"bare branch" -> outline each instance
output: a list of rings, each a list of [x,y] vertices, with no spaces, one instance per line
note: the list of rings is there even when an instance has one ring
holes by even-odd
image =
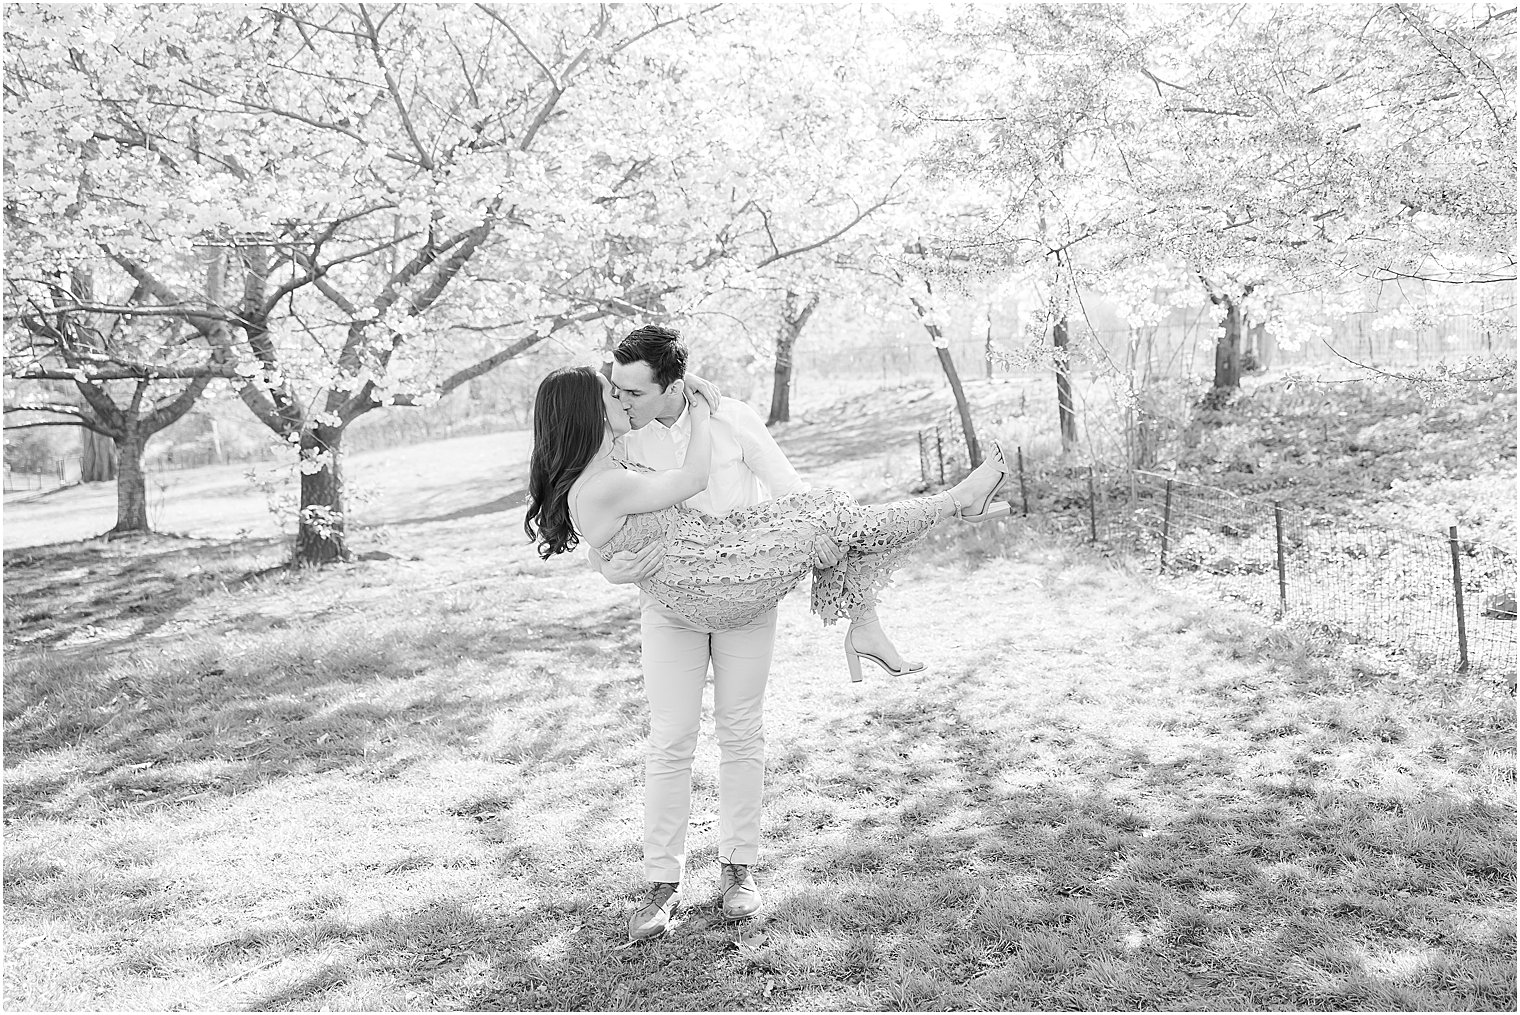
[[[434,303],[464,264],[468,262],[482,243],[488,238],[496,223],[497,214],[504,199],[503,195],[497,195],[489,204],[483,221],[473,229],[460,235],[464,238],[438,268],[428,286],[410,301],[408,309],[414,315],[423,312]]]
[[[662,22],[658,21],[648,29],[612,47],[612,52],[617,53],[631,46],[651,34],[667,27],[699,17],[718,9],[722,5],[714,4],[702,8],[685,15]]]
[[[386,85],[409,139],[418,153],[422,167],[431,172],[436,168],[435,163],[418,136],[409,111],[400,93],[399,87],[381,49],[379,38],[379,30],[371,19],[366,5],[361,3],[358,8],[368,31],[368,38],[376,62],[383,72]],[[386,16],[387,18],[399,8],[393,6]]]
[[[1451,285],[1466,285],[1499,283],[1512,284],[1518,279],[1513,270],[1509,275],[1495,274],[1484,276],[1468,275],[1461,277],[1451,277],[1448,273],[1446,277],[1401,272],[1387,267],[1379,266],[1374,268],[1374,280],[1386,282],[1395,279],[1405,279]]]
[[[7,431],[22,430],[45,427],[77,427],[90,430],[107,437],[115,437],[116,434],[98,424],[85,419],[77,420],[50,420],[34,421],[23,423],[5,424],[3,429]]]
[[[191,367],[159,366],[145,364],[128,366],[113,366],[96,369],[82,368],[75,370],[47,369],[21,370],[7,375],[19,380],[40,380],[86,382],[125,380],[150,380],[236,378],[240,376],[231,365],[207,365]]]
[[[559,101],[568,87],[569,80],[592,51],[589,41],[557,77],[550,74],[551,90],[526,130],[518,146],[520,151],[527,151],[536,139],[538,133],[557,108]],[[605,31],[610,21],[607,7],[604,3],[599,8],[597,24],[590,34],[590,40],[599,39]]]
[[[340,261],[329,262],[326,266],[317,267],[310,256],[302,252],[296,252],[297,263],[308,271],[313,286],[331,302],[342,310],[351,318],[359,316],[359,309],[350,299],[336,289],[325,276],[327,270]],[[267,305],[269,311],[273,311],[273,302]]]
[[[441,382],[437,390],[441,394],[447,394],[473,378],[480,376],[538,344],[557,331],[574,324],[585,323],[609,316],[605,309],[591,309],[575,315],[564,315],[554,318],[549,330],[541,335],[536,332],[521,338],[488,357],[458,371]]]
[[[511,35],[518,45],[532,60],[541,70],[549,82],[552,90],[559,92],[564,90],[558,78],[551,69],[526,42],[506,19],[491,6],[480,2],[477,7],[498,23]]]
[[[1371,364],[1363,363],[1346,356],[1337,349],[1326,339],[1321,339],[1322,344],[1336,356],[1347,363],[1393,379],[1416,383],[1427,383],[1433,379],[1428,375],[1408,374],[1383,369]],[[1446,372],[1444,376],[1467,383],[1481,383],[1512,379],[1516,372],[1514,360],[1498,359],[1498,373],[1475,376]]]
[[[1408,25],[1455,71],[1459,78],[1472,84],[1472,90],[1484,104],[1500,130],[1504,128],[1505,120],[1494,106],[1482,89],[1470,82],[1468,73],[1453,59],[1451,55],[1430,36],[1422,22],[1410,16],[1406,5],[1398,4],[1394,8],[1404,23]]]
[[[768,211],[764,208],[757,205],[756,209],[761,216],[765,234],[773,252],[772,258],[779,259],[781,256],[779,246],[776,241],[771,225]],[[762,262],[761,267],[770,262]]]
[[[1191,94],[1194,94],[1193,90],[1185,86],[1176,84],[1161,78],[1152,72],[1148,68],[1140,67],[1140,73],[1155,85],[1158,96],[1162,94],[1159,86],[1164,85],[1173,89]]]
[[[377,313],[382,315],[399,297],[403,288],[442,256],[470,238],[481,226],[477,226],[464,230],[438,244],[427,244],[392,276],[376,303]],[[501,199],[499,194],[487,208],[486,218],[490,219],[498,209]]]
[[[218,323],[224,327],[228,318],[214,311],[190,310],[191,305],[177,294],[142,265],[131,258],[103,246],[104,251],[135,280],[146,292],[154,297],[160,304],[187,308],[178,315],[188,322],[204,335],[209,333]]]
[[[804,253],[831,242],[848,232],[874,212],[884,206],[892,200],[896,185],[901,180],[900,176],[890,184],[886,193],[879,201],[860,212],[849,222],[839,229],[815,241],[781,252],[776,253],[766,258],[756,265],[757,270],[783,259]]]
[[[318,265],[312,256],[297,250],[291,250],[296,262],[307,271],[307,275],[290,280],[280,286],[264,301],[263,311],[267,316],[286,294],[308,284],[312,284],[333,302],[350,315],[357,315],[358,311],[353,302],[336,290],[325,277],[328,271],[336,265],[362,259],[422,235],[420,231],[414,231]],[[318,241],[313,248],[319,247],[322,241]]]
[[[63,403],[24,403],[13,405],[5,406],[3,411],[7,413],[20,412],[44,412],[85,418],[88,416],[80,406]]]
[[[159,406],[141,420],[139,424],[141,430],[150,433],[156,433],[183,417],[197,402],[213,378],[209,376],[202,376],[193,379],[176,397],[167,403]]]
[[[611,193],[594,199],[595,204],[607,204],[622,198],[618,192],[653,162],[653,156],[647,158],[635,160],[624,173],[620,180],[610,188]]]
[[[141,306],[75,302],[67,305],[54,304],[44,308],[39,308],[40,312],[48,314],[97,314],[124,317],[165,317],[182,319],[192,314],[212,319],[231,321],[232,317],[210,308],[204,303],[184,303],[166,306]],[[12,321],[20,320],[28,315],[13,312],[5,315],[5,320]]]

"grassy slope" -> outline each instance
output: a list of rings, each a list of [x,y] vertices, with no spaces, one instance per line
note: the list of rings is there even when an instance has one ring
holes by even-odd
[[[1472,386],[1458,398],[1431,402],[1399,382],[1331,382],[1311,384],[1264,380],[1233,408],[1201,413],[1177,453],[1176,466],[1205,483],[1240,492],[1280,498],[1314,518],[1397,526],[1440,533],[1455,522],[1467,537],[1512,550],[1515,544],[1516,452],[1516,396],[1513,386]]]
[[[770,918],[756,929],[725,928],[714,919],[715,749],[705,736],[698,759],[691,909],[668,941],[624,950],[621,923],[637,883],[642,715],[633,597],[569,562],[540,563],[520,543],[509,452],[448,455],[433,447],[364,478],[381,492],[360,548],[383,545],[401,556],[311,575],[238,579],[281,555],[274,541],[158,540],[139,548],[90,543],[6,554],[5,1003],[18,1008],[492,1009],[1225,1008],[1512,1009],[1514,1002],[1514,713],[1511,699],[1430,675],[1370,673],[1332,647],[1290,638],[1238,613],[1165,590],[1098,558],[1052,548],[1016,522],[936,534],[887,600],[887,618],[934,668],[911,682],[846,682],[835,629],[820,633],[799,596],[784,605],[769,713],[770,772],[764,877]],[[799,463],[855,489],[890,488],[906,469],[882,434],[797,425],[786,437]],[[434,493],[408,463],[476,462]],[[826,465],[854,440],[881,450],[846,470]]]

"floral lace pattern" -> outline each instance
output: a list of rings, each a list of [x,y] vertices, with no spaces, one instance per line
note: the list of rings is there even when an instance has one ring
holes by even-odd
[[[875,604],[878,592],[888,584],[910,545],[937,521],[954,512],[954,503],[947,493],[878,505],[860,505],[842,491],[827,488],[788,495],[718,517],[679,507],[627,516],[620,530],[597,550],[605,557],[624,550],[637,551],[659,537],[667,540],[664,561],[657,575],[638,584],[668,610],[714,631],[745,625],[773,608],[813,571],[812,609],[828,624],[842,618],[854,618]],[[835,567],[815,570],[812,565],[815,539],[820,533],[829,535],[846,551]]]

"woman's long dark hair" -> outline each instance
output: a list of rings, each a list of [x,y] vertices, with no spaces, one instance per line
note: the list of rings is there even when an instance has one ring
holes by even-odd
[[[533,444],[530,461],[529,504],[523,527],[528,537],[537,541],[537,550],[543,559],[573,549],[579,541],[572,524],[568,503],[568,490],[602,446],[606,425],[601,383],[590,367],[567,367],[553,371],[538,385],[533,414]]]

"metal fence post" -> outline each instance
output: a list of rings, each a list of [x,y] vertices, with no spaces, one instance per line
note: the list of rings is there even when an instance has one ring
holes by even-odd
[[[1274,507],[1275,528],[1276,536],[1276,559],[1278,576],[1280,607],[1280,616],[1287,613],[1285,550],[1283,536],[1283,514],[1280,502],[1275,502]]]
[[[1169,477],[1166,482],[1162,524],[1160,554],[1160,567],[1163,571],[1166,566],[1166,561],[1169,539],[1169,530],[1173,485],[1173,480]]]
[[[1022,452],[1022,447],[1018,445],[1017,452],[1018,474],[1023,516],[1027,516],[1029,512],[1027,491],[1025,478],[1024,463]]]
[[[938,469],[939,482],[942,486],[946,481],[944,463],[943,442],[940,426],[935,425],[935,440]]]
[[[1096,500],[1094,469],[1090,464],[1088,473],[1089,510],[1091,539],[1093,543],[1097,541]]]
[[[1449,529],[1449,539],[1455,597],[1459,658],[1459,672],[1466,672],[1469,667],[1468,650],[1465,623],[1463,589],[1460,564],[1460,546],[1457,527],[1453,524]]]

